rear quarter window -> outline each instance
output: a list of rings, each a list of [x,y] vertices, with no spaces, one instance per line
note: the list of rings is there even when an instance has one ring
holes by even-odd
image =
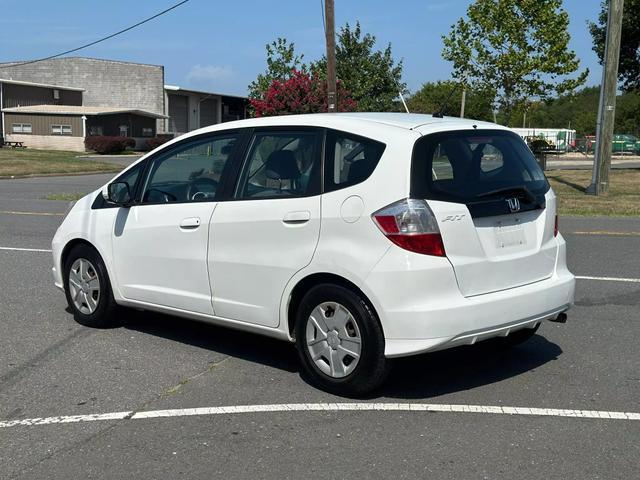
[[[337,190],[361,183],[373,173],[385,149],[385,144],[371,139],[337,131],[329,130],[327,133],[325,151],[324,188],[326,192]]]

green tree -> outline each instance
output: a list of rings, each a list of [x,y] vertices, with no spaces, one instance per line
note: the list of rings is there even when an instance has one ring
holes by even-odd
[[[546,100],[532,103],[527,116],[527,126],[539,128],[571,128],[576,130],[578,136],[595,134],[597,114],[599,99],[599,86],[585,87],[577,92]],[[615,133],[628,133],[640,136],[640,94],[633,92],[627,92],[617,96],[616,105]]]
[[[579,73],[575,78],[567,77],[579,70],[579,62],[575,53],[568,48],[569,36],[568,30],[569,16],[562,8],[562,0],[477,0],[467,8],[467,18],[461,18],[452,26],[449,35],[444,37],[443,57],[453,63],[454,78],[463,83],[485,87],[496,92],[496,100],[503,114],[503,121],[509,125],[514,109],[533,100],[550,98],[553,94],[560,95],[572,91],[584,83],[589,70]]]
[[[624,0],[624,6],[622,24],[621,46],[620,50],[618,75],[620,80],[623,84],[623,88],[628,91],[636,89],[640,89],[640,0]],[[590,31],[593,38],[594,44],[593,50],[597,53],[601,63],[603,59],[606,35],[606,31],[608,10],[606,1],[602,1],[600,15],[599,13],[598,23],[590,23]]]
[[[615,127],[615,133],[629,133],[634,135],[640,137],[640,93],[634,92],[629,92],[617,97],[616,104]]]
[[[539,128],[570,128],[575,129],[578,135],[593,135],[595,131],[599,96],[599,86],[587,87],[577,92],[555,98],[533,103],[529,110],[527,117],[527,126]]]
[[[424,83],[420,89],[408,98],[407,104],[411,112],[416,113],[433,113],[438,112],[441,108],[443,114],[453,116],[458,116],[460,109],[461,87],[456,81],[438,81]],[[493,112],[492,107],[493,93],[485,90],[481,90],[467,89],[466,95],[465,112],[465,117],[478,120],[493,121]]]
[[[357,102],[359,111],[396,111],[396,105],[394,101],[398,96],[398,92],[407,93],[406,84],[402,82],[402,60],[396,62],[393,57],[390,42],[384,50],[375,50],[376,37],[367,33],[363,34],[359,22],[353,28],[347,23],[339,32],[336,47],[336,72],[345,89],[351,92],[351,97]],[[312,65],[313,70],[324,78],[326,71],[326,57]]]
[[[303,54],[297,55],[295,52],[295,44],[289,42],[284,38],[279,37],[274,41],[269,44],[265,45],[267,56],[267,67],[266,71],[258,76],[249,86],[249,98],[254,99],[262,99],[274,80],[282,81],[286,81],[293,77],[293,71],[307,72],[308,68],[303,62]]]

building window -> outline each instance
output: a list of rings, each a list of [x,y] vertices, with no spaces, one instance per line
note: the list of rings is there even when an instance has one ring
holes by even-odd
[[[102,136],[103,134],[103,127],[101,126],[95,126],[95,125],[90,127],[89,135],[92,136]]]
[[[153,128],[142,128],[142,136],[145,137],[152,137],[153,135]]]
[[[28,123],[13,123],[12,126],[12,133],[32,134],[32,124]]]
[[[51,127],[51,131],[52,135],[71,135],[72,133],[72,127],[69,125],[52,125]]]
[[[128,137],[128,126],[126,125],[120,125],[119,128],[120,136],[123,137]]]

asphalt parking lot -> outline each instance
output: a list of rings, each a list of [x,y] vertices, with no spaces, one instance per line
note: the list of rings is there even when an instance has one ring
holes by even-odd
[[[505,478],[638,479],[640,459],[640,218],[561,218],[560,228],[568,242],[570,270],[581,277],[577,282],[576,303],[565,325],[546,323],[531,341],[510,351],[501,351],[491,342],[399,360],[385,388],[370,398],[355,400],[331,396],[308,385],[300,375],[294,346],[270,339],[162,315],[134,311],[126,313],[123,327],[96,331],[75,324],[62,295],[51,283],[50,241],[67,203],[41,199],[51,193],[90,191],[111,178],[102,174],[87,176],[0,180],[0,478],[7,478],[335,478]]]

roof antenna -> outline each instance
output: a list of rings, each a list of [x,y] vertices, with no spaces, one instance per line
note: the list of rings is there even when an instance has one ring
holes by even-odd
[[[458,89],[459,85],[456,83],[450,91],[445,101],[441,104],[439,109],[432,115],[435,118],[443,118],[445,112],[447,108],[452,95]]]
[[[410,112],[402,94],[400,90],[398,90],[399,95],[404,107],[406,111],[406,113],[410,113]]]
[[[399,85],[396,79],[393,75],[393,72],[390,71],[390,72],[395,84],[398,91],[399,96],[406,112],[406,113],[410,113],[410,112],[403,96]]]

